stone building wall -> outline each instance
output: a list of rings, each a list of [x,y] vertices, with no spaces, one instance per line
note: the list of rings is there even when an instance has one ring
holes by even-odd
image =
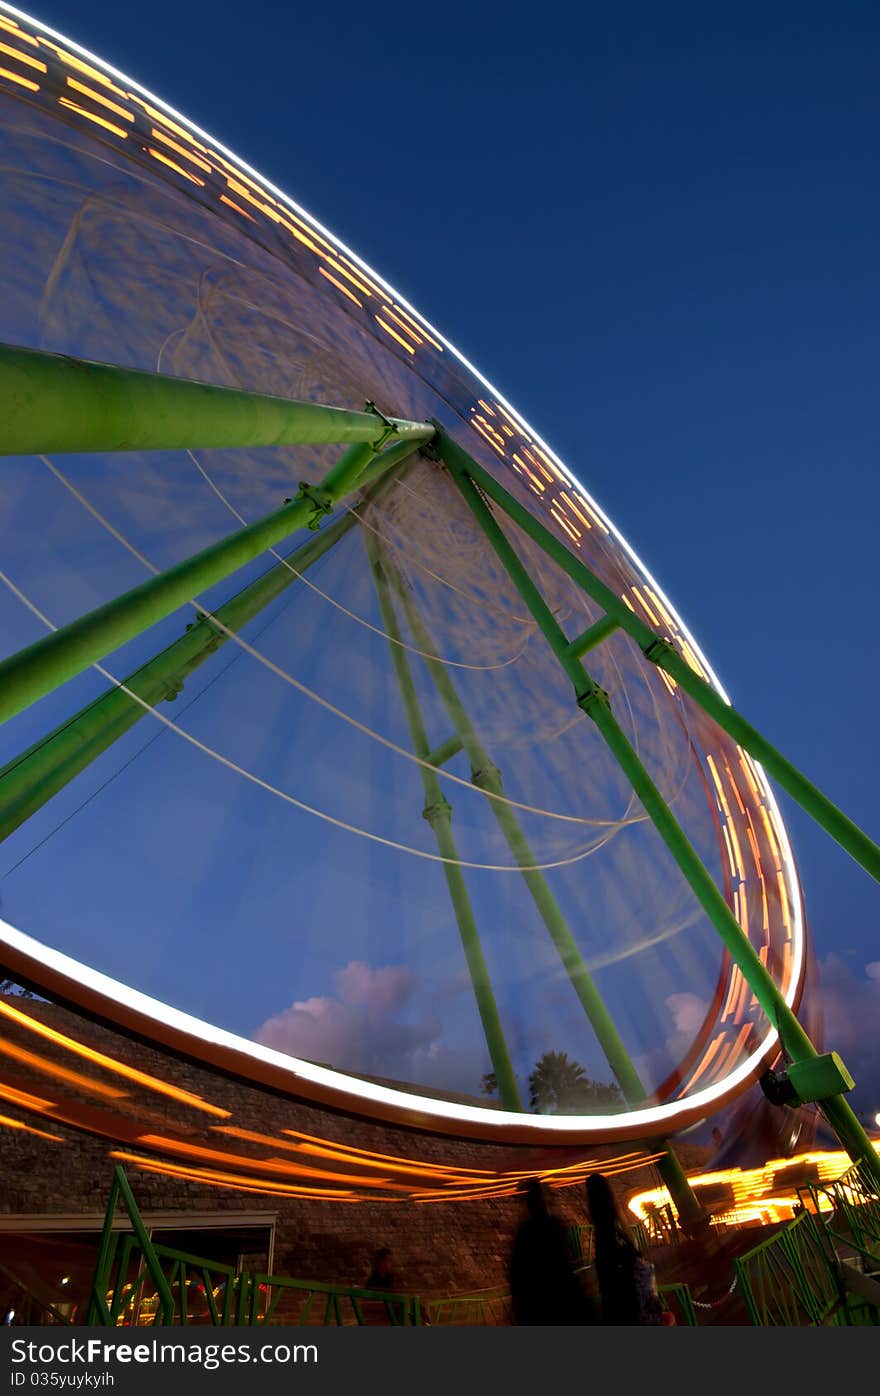
[[[125,1161],[125,1171],[142,1212],[209,1212],[228,1215],[231,1224],[241,1213],[274,1212],[277,1217],[274,1272],[341,1283],[363,1283],[378,1245],[391,1246],[396,1270],[404,1289],[430,1297],[504,1285],[512,1237],[523,1210],[520,1196],[471,1201],[416,1202],[393,1192],[390,1200],[327,1201],[267,1195],[235,1186],[213,1186],[158,1175]],[[0,1076],[11,1088],[52,1103],[52,1112],[29,1112],[3,1103],[0,1109],[55,1138],[7,1128],[0,1130],[0,1214],[102,1214],[111,1181],[114,1149],[151,1153],[136,1140],[145,1133],[193,1141],[197,1145],[250,1153],[256,1169],[268,1150],[221,1137],[210,1127],[217,1122],[123,1081],[124,1097],[96,1104],[73,1086],[4,1056]],[[383,1154],[473,1169],[532,1169],[564,1166],[586,1156],[584,1149],[499,1146],[419,1132],[331,1111],[228,1078],[125,1037],[51,1004],[9,999],[68,1035],[230,1111],[234,1125],[272,1136],[289,1129]],[[2,1027],[9,1042],[98,1081],[114,1079],[5,1020]],[[587,1220],[583,1185],[552,1192],[552,1204],[567,1224]],[[620,1176],[615,1183],[621,1200],[659,1181],[650,1165]],[[87,1113],[93,1129],[71,1128],[53,1118],[66,1102]],[[687,1168],[699,1167],[706,1151],[685,1145],[679,1152]],[[632,1146],[597,1148],[595,1164]]]

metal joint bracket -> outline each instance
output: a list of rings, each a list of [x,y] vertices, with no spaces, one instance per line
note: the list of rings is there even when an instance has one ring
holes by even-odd
[[[663,660],[669,656],[676,656],[677,652],[668,641],[659,637],[655,637],[646,645],[642,646],[643,652],[648,660],[655,664],[662,665]]]
[[[210,616],[203,614],[195,621],[188,623],[185,627],[185,633],[198,628],[204,628],[211,633],[211,638],[205,646],[204,653],[212,653],[222,644],[227,637],[225,630]]]
[[[377,440],[372,445],[372,450],[378,453],[389,439],[389,438],[396,434],[396,427],[393,422],[382,413],[371,400],[365,403],[365,411],[377,416],[384,425],[384,430]]]
[[[311,485],[306,482],[300,482],[295,500],[308,499],[314,507],[314,511],[307,522],[308,528],[313,531],[319,529],[323,517],[333,512],[334,503],[332,495],[327,491]],[[292,503],[294,500],[285,500],[285,503]]]
[[[587,716],[593,716],[593,710],[597,704],[610,711],[610,701],[608,692],[595,685],[577,697],[577,704]]]
[[[433,828],[436,822],[443,820],[451,821],[452,811],[452,806],[442,795],[440,799],[425,806],[422,812],[423,817]]]
[[[443,464],[443,462],[438,445],[439,435],[442,429],[441,424],[437,420],[432,418],[429,423],[434,429],[434,436],[425,442],[419,447],[419,451],[422,456],[434,463]]]
[[[502,782],[501,771],[494,763],[488,762],[479,769],[473,770],[471,776],[472,782],[477,788],[486,789],[494,785],[500,789]]]

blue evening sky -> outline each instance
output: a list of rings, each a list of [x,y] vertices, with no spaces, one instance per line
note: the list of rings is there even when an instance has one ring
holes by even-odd
[[[877,695],[878,355],[880,351],[879,10],[873,3],[588,3],[411,5],[381,0],[309,5],[155,0],[148,6],[110,5],[103,0],[39,0],[38,16],[139,80],[279,184],[374,266],[458,347],[545,437],[614,518],[688,619],[735,703],[857,821],[877,838]],[[844,1057],[859,1056],[851,1025],[866,1033],[872,1004],[880,1018],[880,941],[877,888],[829,839],[783,800],[805,888],[808,916],[829,983],[828,1012]]]

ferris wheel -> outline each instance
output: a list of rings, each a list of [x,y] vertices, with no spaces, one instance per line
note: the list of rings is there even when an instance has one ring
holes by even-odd
[[[585,486],[589,462],[563,463],[508,400],[376,272],[288,196],[168,105],[72,42],[10,7],[0,6],[5,295],[0,310],[3,479],[0,827],[4,924],[0,955],[10,975],[198,1059],[328,1104],[489,1140],[579,1142],[667,1137],[735,1098],[781,1056],[789,1099],[818,1100],[854,1159],[875,1155],[843,1096],[849,1078],[834,1054],[819,1055],[796,1017],[807,974],[804,916],[795,860],[766,771],[876,876],[879,851],[734,709],[678,610]]]

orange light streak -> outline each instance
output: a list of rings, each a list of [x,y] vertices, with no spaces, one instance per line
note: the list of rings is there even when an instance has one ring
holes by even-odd
[[[58,100],[60,105],[75,112],[105,129],[122,138],[127,138],[128,132],[101,117],[95,113],[91,112],[65,97],[60,97]]]
[[[125,1098],[127,1092],[96,1081],[79,1073],[52,1062],[13,1043],[0,1040],[0,1053],[46,1075],[53,1077],[91,1093],[108,1098],[121,1099]]]
[[[423,1164],[416,1161],[390,1160],[384,1157],[372,1157],[364,1154],[356,1155],[331,1146],[314,1143],[293,1143],[271,1136],[233,1126],[213,1126],[212,1131],[243,1140],[337,1161],[404,1174],[410,1174],[423,1179],[430,1177],[436,1180],[447,1178],[453,1182],[462,1182],[461,1174],[435,1165]]]
[[[525,431],[522,425],[505,408],[500,402],[497,406],[498,411],[510,422],[518,435],[522,437],[524,441],[531,444],[531,438]]]
[[[154,127],[150,130],[152,136],[166,144],[208,174],[213,173],[213,167],[210,163],[186,148],[178,142]]]
[[[134,94],[128,94],[152,119],[165,126],[187,141],[191,145],[205,154],[212,154],[206,147],[196,140],[192,134],[173,120],[162,111],[154,108],[142,99]],[[215,157],[222,160],[222,156]]]
[[[206,1102],[200,1097],[159,1079],[108,1056],[85,1045],[0,1000],[0,1014],[22,1025],[29,1031],[67,1049],[72,1053],[138,1084],[198,1110],[222,1118],[230,1118],[231,1112]]]
[[[123,1150],[109,1151],[109,1157],[129,1162],[141,1169],[187,1180],[234,1187],[244,1191],[309,1198],[318,1200],[329,1198],[341,1201],[358,1200],[354,1194],[347,1190],[301,1188],[293,1184],[276,1183],[247,1175],[241,1176],[214,1170],[168,1164]]]
[[[383,329],[411,355],[415,354],[415,348],[393,329],[377,314],[374,318]]]
[[[399,316],[395,312],[388,304],[383,306],[383,314],[389,315],[399,327],[403,329],[419,345],[424,342],[423,338],[413,329]]]
[[[775,863],[778,872],[781,868],[781,857],[778,843],[777,843],[765,805],[762,803],[759,808],[759,812],[765,829]]]
[[[390,299],[387,291],[383,290],[368,274],[364,269],[350,258],[341,253],[337,248],[328,249],[368,284],[372,292],[378,297],[386,301]]]
[[[746,817],[746,810],[739,792],[737,783],[735,779],[731,768],[727,760],[726,756],[723,756],[724,763],[733,793],[742,815]]]
[[[323,256],[333,270],[342,276],[359,290],[366,296],[369,297],[371,293],[369,288],[362,279],[358,277],[339,262],[335,257],[325,253]]]
[[[692,1089],[696,1082],[705,1075],[723,1043],[725,1039],[723,1034],[716,1037],[708,1047],[701,1062],[699,1063],[691,1077],[688,1088]]]
[[[488,443],[501,458],[505,460],[505,453],[503,449],[497,445],[495,441],[478,419],[472,418],[470,424]],[[528,467],[524,467],[528,475]]]
[[[55,1108],[55,1103],[19,1090],[5,1083],[0,1082],[0,1097],[24,1108],[42,1113]]]
[[[151,147],[145,147],[147,153],[157,160],[169,167],[186,179],[201,187],[205,187],[205,181],[194,175],[160,152]]]
[[[38,41],[20,28],[15,21],[4,16],[0,16],[0,27],[6,30],[17,38],[32,45],[34,47],[38,47]]]
[[[646,582],[643,589],[650,595],[655,606],[668,626],[675,629],[675,622],[659,596]]]
[[[392,1156],[365,1150],[338,1142],[333,1142],[332,1147],[362,1158],[368,1158],[384,1160],[390,1163],[399,1162],[398,1156]],[[322,1146],[328,1145],[329,1141],[291,1129],[282,1129],[282,1133],[296,1139]],[[464,1168],[456,1165],[455,1172],[459,1174],[477,1175],[492,1178],[496,1176],[494,1170]],[[438,1169],[445,1173],[449,1171],[446,1165],[436,1165],[425,1162],[421,1165],[426,1169]]]
[[[22,86],[31,91],[38,92],[40,88],[38,84],[22,76],[0,66],[0,76],[4,77]]]
[[[65,1142],[63,1137],[37,1128],[8,1116],[0,1114],[0,1125],[9,1128],[20,1131],[55,1142]]]
[[[411,1191],[408,1187],[385,1178],[378,1179],[329,1171],[280,1159],[256,1159],[230,1152],[213,1149],[158,1135],[145,1134],[138,1137],[138,1143],[145,1147],[164,1150],[180,1154],[189,1159],[261,1170],[288,1176],[313,1178],[336,1182],[344,1182],[401,1191]]]
[[[398,313],[411,323],[423,337],[435,347],[439,352],[443,352],[443,346],[434,338],[423,324],[415,318],[402,306],[395,302],[395,306]]]
[[[632,590],[637,599],[640,603],[644,611],[655,626],[660,626],[660,620],[649,604],[646,598],[640,594],[638,587],[633,586]]]
[[[555,506],[551,504],[550,511],[552,515],[571,538],[576,542],[583,536],[573,526],[569,524],[561,513],[559,513]]]
[[[123,97],[127,95],[112,82],[105,74],[67,52],[51,41],[41,36],[40,41],[44,46],[53,50],[66,65],[82,73]]]
[[[592,530],[592,525],[586,516],[581,510],[574,499],[564,491],[560,491],[563,498],[564,498],[575,515],[584,525],[588,530]]]
[[[84,84],[73,78],[68,76],[67,85],[76,91],[112,111],[130,122],[134,122],[134,116],[125,108],[101,94],[95,92]]]
[[[246,211],[241,208],[224,194],[219,194],[220,201],[226,204],[239,214],[251,221],[257,221]]]
[[[23,53],[16,49],[4,43],[0,42],[0,51],[11,56],[23,64],[43,73],[47,73],[47,65],[40,60]]]
[[[731,971],[731,975],[726,998],[720,1021],[723,1023],[732,1011],[735,1000],[739,993],[742,977],[741,972],[738,966],[734,965]]]
[[[756,801],[760,806],[763,802],[763,797],[756,782],[752,765],[746,753],[741,750],[739,752],[739,760],[747,779],[747,781]]]
[[[347,287],[322,266],[318,267],[319,272],[353,303],[362,309],[363,305],[351,291],[348,287]]]

